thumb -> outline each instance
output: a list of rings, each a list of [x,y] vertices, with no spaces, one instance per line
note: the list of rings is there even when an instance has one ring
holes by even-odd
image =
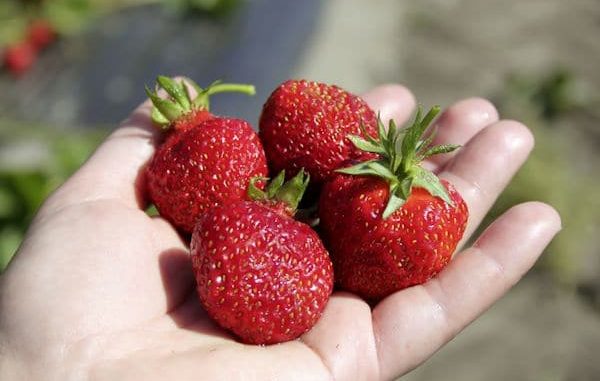
[[[152,102],[147,100],[132,112],[130,116],[114,131],[106,138],[82,167],[65,182],[46,203],[44,209],[53,209],[62,207],[66,204],[72,204],[100,200],[111,200],[122,202],[125,206],[144,209],[147,203],[145,192],[143,169],[154,153],[160,139],[161,131],[153,125],[151,118]],[[190,85],[190,92],[193,96],[194,90]]]

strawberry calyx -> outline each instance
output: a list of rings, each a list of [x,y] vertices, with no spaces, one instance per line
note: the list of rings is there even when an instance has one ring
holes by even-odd
[[[232,84],[216,81],[205,88],[201,88],[198,84],[189,79],[179,81],[165,76],[159,76],[156,81],[157,83],[154,92],[146,86],[146,92],[153,104],[152,114],[151,114],[153,122],[162,129],[166,130],[171,128],[172,123],[186,116],[201,110],[209,112],[210,108],[210,96],[218,93],[229,92],[239,92],[248,95],[254,95],[256,91],[254,85],[244,84]],[[157,91],[160,89],[164,90],[168,96],[166,99],[159,96]],[[189,85],[195,90],[197,95],[193,98],[190,92]]]
[[[301,169],[295,176],[286,182],[284,169],[274,178],[268,184],[265,190],[260,189],[256,183],[260,181],[265,181],[269,179],[262,177],[253,177],[250,181],[247,193],[250,200],[258,201],[270,205],[283,204],[286,214],[292,216],[295,214],[299,204],[307,188],[310,178],[308,173]]]
[[[402,206],[408,198],[414,186],[426,189],[433,196],[438,197],[453,207],[453,203],[446,189],[437,176],[419,165],[423,160],[433,155],[451,152],[457,149],[460,145],[448,144],[433,146],[431,144],[435,135],[435,130],[424,137],[426,131],[435,117],[440,111],[439,106],[433,106],[424,117],[420,106],[413,123],[405,129],[398,129],[394,121],[390,120],[387,130],[379,115],[378,118],[378,137],[372,137],[361,124],[361,129],[364,137],[349,134],[348,138],[359,150],[379,154],[379,159],[365,161],[347,168],[338,169],[337,172],[352,175],[367,175],[380,177],[389,183],[389,199],[383,213],[383,219],[387,218]]]

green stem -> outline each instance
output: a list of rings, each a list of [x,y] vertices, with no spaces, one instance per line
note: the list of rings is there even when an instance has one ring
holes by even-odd
[[[239,84],[219,83],[208,88],[206,92],[208,96],[218,93],[227,92],[237,92],[242,93],[248,95],[255,95],[256,93],[255,87],[253,85],[245,84]]]
[[[254,86],[249,84],[245,84],[215,83],[206,88],[202,90],[198,96],[194,101],[194,106],[203,108],[209,111],[210,107],[210,96],[214,94],[226,92],[237,92],[248,95],[255,95],[256,91]]]

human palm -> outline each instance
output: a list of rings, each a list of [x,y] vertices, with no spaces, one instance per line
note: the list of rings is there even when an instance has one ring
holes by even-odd
[[[541,203],[527,203],[514,207],[492,224],[473,246],[459,253],[443,272],[425,284],[394,293],[372,309],[356,295],[335,291],[317,325],[298,340],[266,347],[241,344],[207,317],[197,299],[187,247],[180,236],[164,219],[146,216],[142,169],[154,150],[156,135],[149,118],[149,102],[144,103],[99,148],[86,164],[47,200],[39,212],[13,262],[0,278],[0,379],[5,380],[189,380],[388,380],[403,374],[423,362],[494,302],[528,270],[560,227],[560,219],[553,209]],[[470,208],[470,219],[466,235],[470,236],[501,190],[524,161],[534,142],[526,127],[514,121],[499,121],[495,109],[485,100],[473,98],[453,105],[439,118],[437,143],[450,142],[465,145],[457,154],[438,157],[425,164],[456,185]],[[414,107],[413,96],[402,86],[388,84],[363,96],[384,117],[404,123]]]

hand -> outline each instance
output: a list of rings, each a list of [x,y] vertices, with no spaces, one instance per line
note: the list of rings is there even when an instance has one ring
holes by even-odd
[[[39,212],[13,262],[0,279],[0,380],[287,380],[390,380],[421,364],[506,292],[532,265],[560,227],[560,218],[550,206],[535,202],[515,206],[493,223],[470,248],[461,251],[443,272],[427,283],[392,294],[371,310],[365,302],[349,293],[335,292],[318,324],[299,340],[266,347],[241,345],[209,319],[199,304],[186,245],[164,219],[147,217],[141,169],[153,153],[157,135],[149,119],[150,104],[146,101],[97,150],[87,163],[47,200]],[[437,143],[450,142],[465,145],[458,153],[434,158],[426,164],[454,184],[469,205],[470,217],[466,237],[471,235],[500,192],[526,158],[534,143],[529,129],[514,121],[499,121],[495,108],[483,99],[467,99],[452,106],[439,118]],[[388,84],[363,96],[385,118],[393,118],[400,124],[408,120],[415,102],[408,89]]]

